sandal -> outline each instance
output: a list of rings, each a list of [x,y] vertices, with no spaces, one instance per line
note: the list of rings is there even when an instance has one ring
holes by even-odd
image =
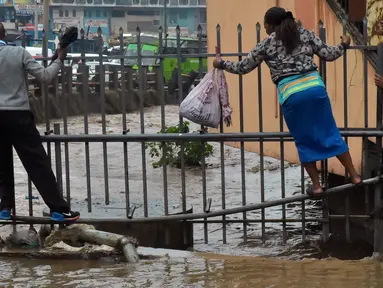
[[[323,192],[318,193],[314,193],[313,188],[313,186],[312,185],[308,185],[306,190],[306,194],[308,194],[311,198],[315,198],[315,199],[319,198],[319,199],[323,197],[324,189]]]

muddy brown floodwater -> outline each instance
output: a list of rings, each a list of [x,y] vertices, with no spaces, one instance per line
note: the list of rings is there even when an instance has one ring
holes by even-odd
[[[185,257],[166,257],[156,260],[144,260],[137,265],[115,264],[93,261],[59,261],[13,260],[1,261],[0,282],[0,287],[67,287],[86,288],[97,287],[166,288],[191,287],[217,288],[221,287],[234,288],[322,288],[326,287],[349,288],[382,288],[383,284],[382,264],[368,260],[354,261],[343,261],[331,259],[323,260],[309,260],[297,261],[251,257],[212,255],[197,255]]]
[[[0,287],[271,287],[365,287],[383,287],[381,264],[367,261],[345,262],[334,260],[315,260],[291,261],[302,257],[303,250],[298,250],[295,255],[287,253],[290,260],[260,258],[280,255],[302,240],[302,228],[306,231],[308,239],[318,239],[317,226],[287,223],[287,243],[282,245],[282,225],[278,223],[266,223],[266,244],[261,243],[261,224],[248,225],[248,243],[243,245],[243,224],[227,224],[227,244],[223,244],[222,224],[208,224],[208,244],[205,244],[203,223],[194,225],[195,250],[201,253],[215,253],[228,254],[233,256],[204,255],[181,257],[171,257],[143,262],[137,265],[116,264],[105,262],[20,260],[0,259]],[[83,143],[69,143],[69,163],[64,162],[64,144],[62,149],[64,194],[66,193],[64,164],[68,164],[70,168],[70,183],[72,208],[81,211],[83,217],[126,217],[123,148],[122,143],[107,143],[110,205],[105,205],[105,193],[102,143],[90,143],[90,174],[92,197],[88,199],[86,185],[85,148]],[[240,150],[225,145],[225,168],[226,208],[234,208],[242,205]],[[143,177],[141,143],[129,143],[129,193],[131,204],[137,204],[136,217],[143,216]],[[149,217],[164,214],[162,169],[154,169],[148,151],[146,152]],[[207,188],[207,197],[212,199],[212,210],[222,209],[220,153],[218,144],[213,142],[214,154],[207,159],[208,166],[206,170]],[[245,151],[246,187],[247,204],[261,201],[260,187],[259,155]],[[186,198],[188,205],[193,205],[193,212],[203,212],[202,183],[201,168],[188,168],[186,172]],[[280,161],[265,156],[265,201],[281,198]],[[15,174],[17,210],[19,215],[28,215],[27,176],[19,160],[15,159]],[[182,203],[181,190],[181,170],[168,167],[168,189],[170,208],[176,208]],[[286,198],[300,191],[301,167],[285,163]],[[145,108],[145,133],[156,133],[160,130],[161,118],[160,107]],[[108,134],[122,134],[122,115],[107,115],[106,130]],[[68,121],[68,131],[71,135],[84,133],[83,117],[70,117]],[[131,133],[140,133],[140,113],[127,114],[127,123]],[[102,133],[101,115],[90,115],[89,120],[89,134]],[[178,106],[166,106],[166,125],[176,125],[178,121]],[[300,218],[302,209],[300,204],[286,205],[286,218]],[[273,207],[265,210],[266,218],[282,218],[282,207]],[[319,216],[321,212],[314,204],[307,201],[306,217]],[[34,215],[41,215],[44,204],[41,198],[33,201]],[[247,213],[247,219],[261,219],[260,210]],[[230,215],[226,219],[242,220],[242,214]],[[1,227],[1,235],[10,232],[10,227]],[[90,199],[92,203],[92,213],[86,210]],[[54,148],[52,144],[52,162],[55,167]],[[45,125],[38,125],[41,132],[45,131]],[[62,120],[55,120],[51,123],[60,123],[63,130]],[[191,130],[197,130],[199,126],[193,125]],[[39,196],[35,188],[32,195]]]

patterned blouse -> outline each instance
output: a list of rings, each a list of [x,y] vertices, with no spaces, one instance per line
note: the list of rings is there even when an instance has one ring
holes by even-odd
[[[328,46],[318,37],[312,32],[303,28],[299,28],[301,42],[299,46],[295,49],[291,55],[287,54],[285,48],[280,40],[277,41],[274,33],[257,45],[248,55],[245,59],[239,62],[223,61],[221,66],[225,71],[236,74],[246,74],[250,72],[260,65],[264,60],[270,69],[272,81],[277,84],[279,81],[288,76],[302,74],[313,71],[317,71],[318,67],[314,62],[313,55],[315,54],[325,61],[333,61],[343,55],[346,45],[343,43],[336,46]]]

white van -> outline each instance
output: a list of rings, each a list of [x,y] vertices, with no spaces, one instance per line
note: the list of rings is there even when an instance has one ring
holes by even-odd
[[[32,55],[32,57],[36,59],[43,58],[43,54],[42,47],[38,47],[26,46],[25,49],[27,51]],[[48,56],[46,57],[52,57],[53,55],[53,53],[51,49],[48,49]],[[36,61],[41,64],[42,64],[42,61]]]

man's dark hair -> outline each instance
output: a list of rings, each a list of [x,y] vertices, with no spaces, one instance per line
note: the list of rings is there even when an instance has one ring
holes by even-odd
[[[266,12],[264,22],[274,27],[276,35],[276,40],[281,40],[288,54],[292,54],[293,50],[300,44],[300,34],[297,25],[293,16],[292,12],[286,10],[280,7],[272,7]]]

